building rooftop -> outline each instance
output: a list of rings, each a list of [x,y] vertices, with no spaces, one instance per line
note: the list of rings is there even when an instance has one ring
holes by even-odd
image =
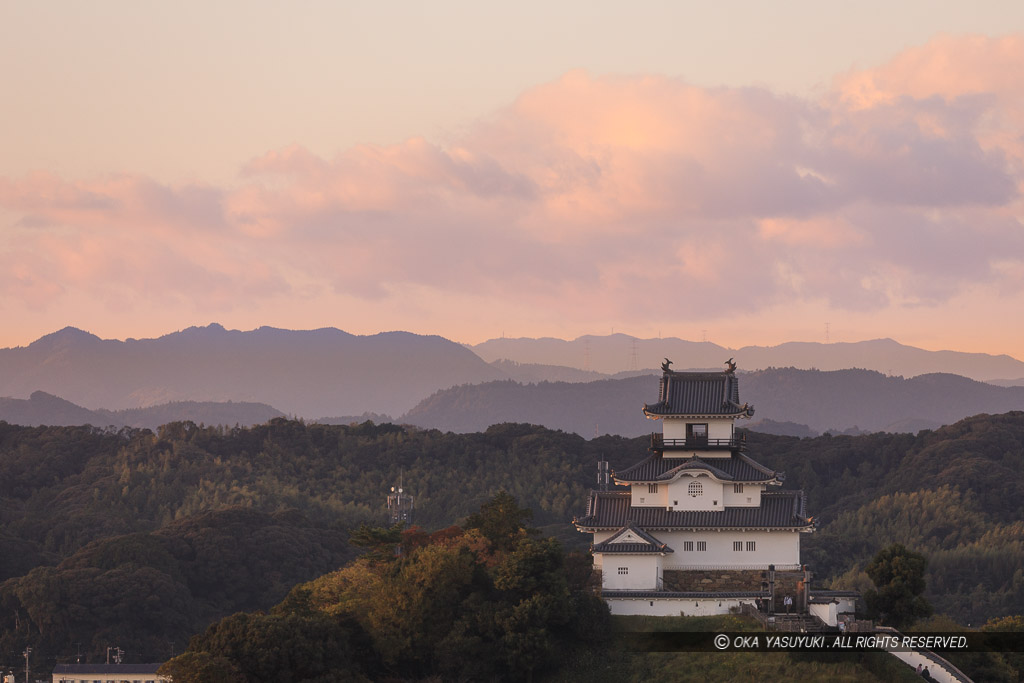
[[[750,483],[782,483],[785,479],[784,473],[774,471],[757,463],[743,454],[733,453],[727,459],[718,457],[703,459],[699,457],[681,458],[664,457],[659,451],[640,462],[614,474],[615,480],[619,482],[649,482],[668,481],[674,478],[679,472],[689,470],[702,470],[723,481]]]
[[[573,520],[578,529],[619,529],[629,523],[646,530],[657,529],[739,529],[743,528],[809,530],[814,526],[813,520],[806,517],[804,494],[800,491],[764,491],[761,496],[761,505],[757,507],[727,507],[723,510],[670,510],[660,507],[631,507],[631,493],[627,491],[591,491],[585,516]]]
[[[674,553],[673,549],[641,529],[634,526],[630,521],[625,526],[608,539],[593,546],[593,551],[609,554],[632,554],[655,553],[661,554]],[[620,541],[623,537],[632,539],[628,541]]]
[[[74,664],[56,664],[53,673],[59,675],[70,674],[156,674],[162,663],[123,664],[86,664],[76,663]]]
[[[663,365],[663,374],[659,388],[659,399],[656,403],[644,406],[644,414],[653,419],[674,416],[751,417],[755,409],[747,404],[739,404],[738,380],[732,365],[729,370],[721,372],[677,372],[669,370]]]

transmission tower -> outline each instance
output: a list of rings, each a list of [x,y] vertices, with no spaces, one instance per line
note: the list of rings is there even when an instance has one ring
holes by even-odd
[[[398,486],[392,486],[389,494],[387,497],[387,507],[389,511],[390,521],[392,526],[399,523],[404,523],[408,526],[411,522],[414,505],[414,497],[410,494],[404,492],[404,475],[400,475],[400,480]]]
[[[632,371],[636,371],[639,369],[638,354],[638,349],[637,340],[633,339],[631,343],[631,359],[630,368]]]

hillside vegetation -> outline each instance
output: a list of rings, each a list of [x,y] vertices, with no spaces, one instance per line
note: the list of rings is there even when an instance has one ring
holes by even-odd
[[[270,609],[295,585],[345,565],[356,553],[347,543],[348,532],[363,523],[383,523],[384,493],[401,478],[416,497],[415,521],[428,530],[444,528],[473,513],[498,490],[506,489],[535,514],[534,522],[572,547],[586,547],[587,537],[572,530],[568,520],[582,512],[598,459],[621,469],[645,456],[647,440],[606,437],[591,440],[524,424],[501,424],[479,433],[457,434],[384,425],[331,426],[278,419],[254,428],[202,428],[190,423],[172,423],[157,430],[101,430],[85,427],[18,427],[0,423],[0,665],[14,664],[27,643],[42,656],[68,661],[77,642],[92,657],[117,644],[139,659],[164,659],[212,621],[240,610]],[[937,610],[967,625],[1024,611],[1024,413],[978,416],[935,431],[801,439],[748,433],[748,454],[787,475],[786,487],[804,488],[819,531],[804,537],[804,558],[824,584],[865,586],[864,565],[880,549],[896,541],[928,557],[927,596]]]

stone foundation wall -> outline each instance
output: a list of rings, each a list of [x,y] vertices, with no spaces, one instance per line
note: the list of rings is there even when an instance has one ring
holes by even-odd
[[[663,575],[663,589],[667,591],[690,592],[757,592],[768,589],[769,574],[768,570],[736,570],[720,569],[718,570],[664,570]],[[785,612],[784,598],[788,595],[793,597],[793,612],[800,612],[804,603],[804,574],[799,571],[776,571],[774,579],[775,596],[774,611]]]
[[[734,570],[722,569],[720,570],[664,570],[663,575],[663,582],[664,590],[669,591],[689,592],[762,591],[762,582],[767,582],[767,571],[757,570]]]

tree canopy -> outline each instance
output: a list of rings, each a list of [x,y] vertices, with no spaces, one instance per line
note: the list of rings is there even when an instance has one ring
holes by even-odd
[[[909,550],[900,544],[893,544],[879,552],[864,569],[875,585],[875,589],[866,592],[864,598],[869,610],[886,624],[899,628],[909,626],[916,620],[931,614],[932,608],[922,595],[926,587],[925,576],[926,560],[924,556]]]

